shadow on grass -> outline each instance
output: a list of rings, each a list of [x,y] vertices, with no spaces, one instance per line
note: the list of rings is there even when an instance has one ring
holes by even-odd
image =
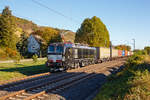
[[[24,66],[24,64],[16,64],[14,65],[20,66]]]
[[[42,73],[50,71],[48,70],[50,69],[46,67],[45,64],[40,64],[42,65],[27,66],[23,67],[12,68],[0,69],[0,71],[5,72],[15,72],[16,71],[23,74],[28,76],[31,75]],[[25,65],[19,64],[20,65],[24,66]],[[18,65],[18,64],[17,63],[17,65]]]

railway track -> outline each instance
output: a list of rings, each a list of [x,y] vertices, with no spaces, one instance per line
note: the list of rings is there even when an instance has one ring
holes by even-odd
[[[52,92],[50,93],[55,93],[55,92],[64,90],[64,89],[69,87],[72,86],[72,85],[82,81],[83,80],[90,78],[94,76],[99,73],[104,72],[102,71],[108,70],[107,67],[108,66],[110,67],[108,68],[118,65],[118,62],[116,62],[112,64],[111,63],[113,62],[108,62],[108,63],[101,65],[103,66],[98,67],[94,67],[94,65],[90,65],[92,66],[86,68],[85,66],[81,71],[81,69],[77,69],[73,70],[75,71],[71,70],[67,72],[79,72],[77,73],[72,73],[68,75],[65,75],[61,77],[57,78],[54,80],[49,81],[45,83],[44,83],[31,87],[25,89],[17,92],[11,93],[5,96],[1,97],[1,99],[0,100],[33,100],[31,99],[37,100],[35,99],[39,100],[44,99],[48,97],[47,93]],[[122,64],[121,62],[120,65]]]
[[[47,72],[49,73],[44,73],[31,76],[24,78],[23,78],[16,80],[12,80],[4,84],[5,83],[1,83],[0,86],[0,90],[13,91],[19,91],[17,90],[22,89],[25,87],[20,88],[18,88],[22,86],[20,85],[29,84],[30,84],[46,80],[54,79],[55,78],[66,75],[68,73],[63,72],[59,73],[61,72],[57,73],[51,73]],[[76,70],[69,70],[66,72],[76,72]],[[79,71],[83,71],[87,69],[88,68],[85,68],[81,70]],[[78,69],[77,71],[79,72]]]
[[[2,89],[12,86],[22,84],[26,82],[37,80],[43,77],[46,77],[50,75],[50,73],[48,72],[46,73],[44,73],[30,76],[19,79],[9,80],[11,81],[0,82],[0,89]]]

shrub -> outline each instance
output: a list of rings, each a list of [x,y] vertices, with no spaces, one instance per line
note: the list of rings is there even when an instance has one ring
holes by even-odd
[[[143,63],[144,59],[144,57],[145,56],[136,54],[132,56],[127,60],[126,65],[127,67],[131,67],[132,66],[133,67],[138,65],[139,64]]]
[[[15,57],[13,57],[15,63],[20,63],[21,57],[19,53],[17,52]]]
[[[36,54],[32,56],[33,61],[35,64],[38,60],[38,56]]]
[[[0,59],[6,59],[7,57],[7,56],[4,50],[2,49],[0,49]]]
[[[6,48],[5,50],[7,57],[13,58],[17,55],[17,51],[10,48]]]
[[[137,71],[136,70],[136,75],[133,79],[133,80],[129,82],[131,85],[132,86],[129,91],[131,91],[125,95],[124,100],[149,100],[150,96],[150,74],[148,70],[143,71],[145,72]]]
[[[8,47],[0,49],[0,60],[4,60],[13,59],[15,63],[16,61],[18,63],[20,61],[21,57],[19,53],[18,51],[17,53],[17,51],[10,48],[6,48]]]

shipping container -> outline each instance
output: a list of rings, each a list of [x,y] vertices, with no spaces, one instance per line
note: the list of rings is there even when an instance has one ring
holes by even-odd
[[[118,57],[118,50],[116,49],[112,49],[112,57]]]
[[[99,59],[110,58],[110,48],[101,47],[97,47],[97,58]]]
[[[125,56],[128,56],[128,52],[129,51],[125,50]]]
[[[126,55],[130,56],[130,51],[126,51],[129,53]]]
[[[130,56],[134,55],[133,54],[132,50],[131,52],[130,50]]]
[[[122,56],[125,56],[125,50],[122,50]]]
[[[118,50],[118,57],[121,57],[122,55],[122,50]]]

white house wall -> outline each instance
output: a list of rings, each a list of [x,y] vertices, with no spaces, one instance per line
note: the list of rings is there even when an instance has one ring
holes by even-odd
[[[38,42],[34,37],[34,36],[31,35],[28,39],[28,52],[35,53],[37,53],[40,49],[40,44]]]

